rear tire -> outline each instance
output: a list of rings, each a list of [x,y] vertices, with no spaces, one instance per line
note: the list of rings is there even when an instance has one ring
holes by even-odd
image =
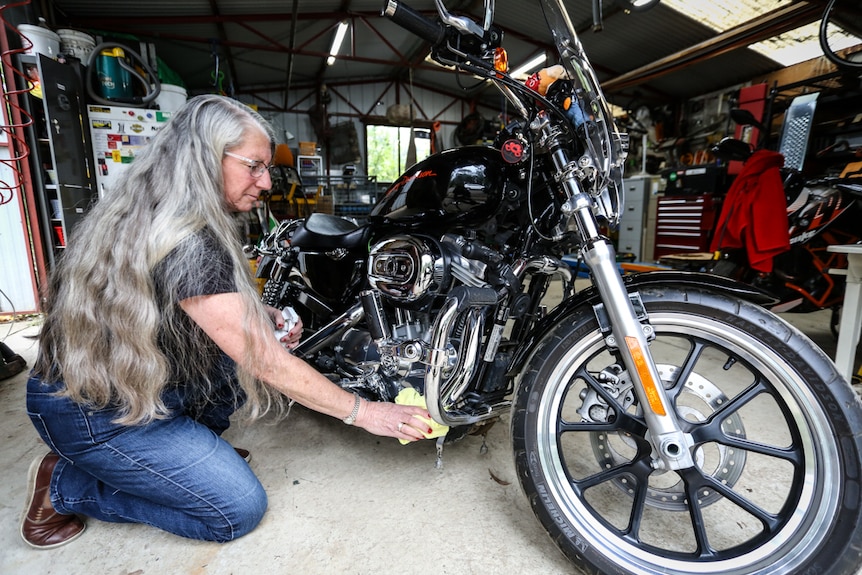
[[[684,431],[692,436],[695,465],[689,469],[669,471],[653,469],[647,429],[620,358],[606,345],[590,306],[579,308],[549,331],[525,365],[516,395],[512,423],[513,447],[520,481],[537,517],[565,555],[592,573],[654,575],[720,574],[729,575],[809,573],[847,575],[857,572],[862,546],[860,523],[860,464],[862,417],[859,400],[823,352],[804,335],[761,307],[708,291],[664,286],[639,290],[657,337],[649,345]]]

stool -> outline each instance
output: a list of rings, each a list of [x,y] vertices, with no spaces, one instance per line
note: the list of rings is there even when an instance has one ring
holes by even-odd
[[[847,276],[839,329],[839,334],[835,359],[839,372],[850,382],[853,374],[856,351],[862,329],[862,244],[854,244],[852,245],[836,245],[828,246],[827,251],[846,254],[848,262]]]

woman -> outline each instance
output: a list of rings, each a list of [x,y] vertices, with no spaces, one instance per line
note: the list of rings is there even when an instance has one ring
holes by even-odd
[[[228,542],[254,529],[268,505],[265,492],[241,455],[220,437],[232,413],[243,404],[250,418],[281,409],[287,398],[380,435],[415,441],[431,430],[416,416],[429,417],[424,409],[385,403],[369,403],[339,388],[284,348],[297,344],[301,325],[277,341],[272,329],[284,327],[280,312],[260,305],[231,213],[251,211],[261,192],[271,186],[268,170],[275,144],[273,130],[262,117],[242,103],[209,94],[191,99],[166,125],[136,159],[121,182],[99,201],[76,230],[52,276],[38,358],[28,385],[26,410],[52,452],[33,461],[29,479],[29,498],[21,524],[21,537],[34,548],[51,548],[71,541],[84,531],[83,515],[107,521],[146,523],[188,538]]]

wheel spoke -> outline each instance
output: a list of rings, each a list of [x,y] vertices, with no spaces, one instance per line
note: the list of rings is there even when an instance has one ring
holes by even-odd
[[[641,445],[641,452],[635,460],[600,472],[581,480],[572,481],[572,488],[582,496],[588,489],[623,477],[627,479],[634,478],[636,482],[636,486],[629,516],[627,528],[618,530],[619,534],[635,543],[638,543],[638,535],[647,504],[649,476],[653,471],[648,459],[649,445],[639,441]],[[601,513],[597,512],[597,516],[601,518]]]
[[[770,534],[779,525],[779,521],[775,515],[768,512],[731,488],[717,481],[712,477],[694,469],[690,469],[680,473],[688,486],[688,491],[692,491],[695,495],[703,489],[711,489],[720,493],[726,498],[746,512],[757,518]]]
[[[754,400],[754,398],[762,393],[768,393],[768,389],[764,384],[762,378],[758,379],[735,397],[726,402],[715,410],[708,418],[708,422],[716,421],[726,417],[731,414],[739,412],[742,408]]]
[[[635,493],[635,497],[632,503],[632,508],[629,520],[629,527],[627,535],[630,540],[637,542],[638,540],[648,499],[648,474],[652,471],[649,467],[645,467],[646,472],[642,476],[636,475],[637,479],[637,488]]]
[[[691,348],[676,373],[671,386],[666,390],[674,399],[684,390],[685,383],[694,372],[694,368],[707,346],[697,338],[688,338],[691,344]]]
[[[711,557],[715,555],[715,550],[710,546],[708,533],[707,533],[701,507],[698,503],[698,492],[701,488],[701,482],[691,480],[696,477],[703,477],[696,471],[689,469],[687,474],[685,471],[681,474],[685,482],[685,488],[692,530],[695,538],[697,548],[695,554],[700,559]],[[693,476],[686,480],[687,475]]]
[[[649,464],[641,456],[631,462],[613,467],[599,472],[581,480],[573,481],[573,485],[579,490],[583,492],[590,488],[611,480],[627,475],[634,475],[638,480],[638,486],[645,484],[651,471]]]
[[[779,447],[750,440],[746,438],[732,436],[725,433],[721,426],[721,422],[729,416],[738,412],[762,393],[769,393],[768,389],[764,384],[761,377],[734,398],[726,402],[710,415],[705,422],[696,424],[690,431],[693,440],[697,446],[714,441],[728,446],[788,461],[796,467],[802,464],[802,456],[801,447],[795,444],[788,447]]]
[[[629,412],[619,403],[618,399],[611,394],[586,367],[582,366],[573,377],[570,383],[579,379],[596,392],[608,405],[613,407],[615,412],[615,420],[605,423],[598,423],[593,421],[577,422],[566,421],[560,418],[557,427],[557,433],[576,432],[624,431],[638,437],[642,437],[646,432],[647,428],[643,419]]]
[[[802,460],[803,454],[801,448],[793,446],[786,448],[782,448],[724,435],[721,443],[732,447],[736,447],[751,452],[782,459],[791,463],[797,467],[802,465]]]

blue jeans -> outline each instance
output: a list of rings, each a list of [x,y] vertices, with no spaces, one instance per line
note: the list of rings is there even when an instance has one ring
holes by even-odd
[[[225,379],[223,387],[205,407],[192,410],[186,405],[182,391],[166,393],[164,399],[173,412],[172,417],[134,426],[116,424],[117,411],[113,409],[94,410],[54,394],[63,384],[46,385],[37,377],[30,377],[27,389],[27,411],[41,437],[60,458],[53,473],[50,490],[52,504],[58,513],[83,515],[110,522],[128,522],[148,524],[183,537],[222,542],[233,540],[251,531],[260,522],[267,507],[267,497],[262,485],[246,463],[219,434],[228,427],[230,414],[236,409],[233,379]]]

